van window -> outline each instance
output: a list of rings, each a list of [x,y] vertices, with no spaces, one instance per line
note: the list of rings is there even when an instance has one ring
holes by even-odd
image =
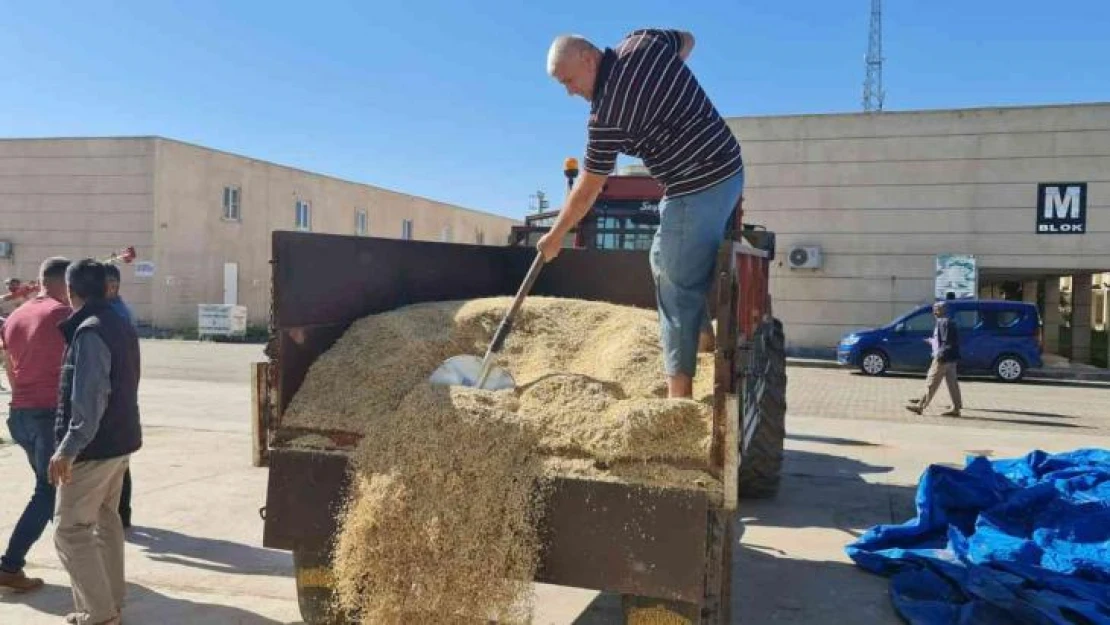
[[[935,323],[935,319],[931,311],[925,311],[907,319],[904,323],[905,332],[914,333],[923,333],[930,332],[934,329]]]
[[[980,319],[979,313],[977,309],[971,309],[967,310],[956,310],[953,316],[957,326],[961,330],[970,330],[978,326]]]
[[[1012,328],[1018,325],[1025,315],[1022,311],[1014,310],[1000,310],[996,312],[996,324],[998,328],[1005,329]]]

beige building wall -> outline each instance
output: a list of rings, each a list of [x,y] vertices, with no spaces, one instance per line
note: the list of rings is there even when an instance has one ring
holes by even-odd
[[[131,139],[0,139],[0,240],[12,242],[12,258],[0,258],[0,275],[28,280],[35,279],[42,260],[51,256],[108,258],[114,251],[133,245],[140,258],[149,258],[153,251],[153,145],[151,141]],[[140,317],[150,319],[153,293],[150,284],[136,283],[125,268],[122,289],[128,302]]]
[[[160,282],[153,312],[160,325],[195,325],[197,303],[223,303],[225,262],[238,264],[238,303],[247,307],[251,324],[264,324],[268,316],[270,235],[274,230],[296,230],[296,202],[309,202],[311,232],[356,235],[356,212],[366,210],[369,236],[401,238],[404,220],[412,221],[413,239],[441,241],[446,233],[452,242],[506,245],[513,220],[399,193],[165,139],[155,139],[157,171],[155,175],[157,272],[155,280]],[[224,220],[223,191],[226,185],[240,188],[240,221]]]
[[[264,325],[268,320],[270,237],[273,230],[296,230],[296,201],[310,202],[311,232],[356,235],[356,211],[366,210],[368,235],[401,239],[404,220],[411,220],[413,239],[506,245],[513,220],[417,197],[162,138],[150,138],[0,140],[0,240],[13,240],[16,254],[12,262],[0,258],[0,273],[30,279],[42,259],[55,253],[73,257],[104,256],[127,245],[135,245],[140,260],[154,262],[153,277],[135,277],[134,266],[123,268],[122,292],[142,323],[162,328],[195,326],[198,303],[224,303],[225,263],[237,265],[237,302],[247,307],[251,324]],[[239,188],[240,219],[230,220],[224,218],[223,194],[226,185]]]
[[[785,321],[788,343],[795,348],[833,348],[842,333],[887,322],[911,307],[932,299],[936,253],[974,253],[983,272],[1006,272],[1027,280],[1040,273],[1055,271],[1057,275],[1110,268],[1110,105],[1069,106],[892,113],[733,118],[728,123],[742,142],[746,165],[745,213],[747,222],[763,224],[777,233],[780,255],[773,268],[772,289],[776,313]],[[1088,182],[1087,233],[1082,235],[1036,235],[1037,183]],[[790,270],[784,261],[786,252],[793,245],[820,246],[824,265],[818,270]]]

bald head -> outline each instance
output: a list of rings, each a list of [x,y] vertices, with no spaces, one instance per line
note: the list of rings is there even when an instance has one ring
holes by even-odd
[[[577,95],[589,101],[593,94],[593,88],[601,58],[601,51],[585,38],[577,35],[562,35],[554,39],[549,49],[547,59],[547,72],[564,86],[570,95]]]
[[[550,46],[547,59],[547,72],[554,77],[557,67],[566,61],[588,52],[597,52],[598,50],[592,43],[583,37],[571,34],[558,36]]]

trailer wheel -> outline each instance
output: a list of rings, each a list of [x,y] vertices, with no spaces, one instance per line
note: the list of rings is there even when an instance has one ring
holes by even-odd
[[[744,381],[741,447],[740,452],[741,461],[738,482],[739,495],[748,498],[766,498],[775,496],[779,487],[785,436],[786,392],[787,379],[784,330],[781,321],[774,319],[760,326],[755,337],[752,375]]]
[[[326,555],[314,550],[297,548],[293,552],[297,595],[299,608],[302,618],[307,625],[344,625],[350,621],[335,612],[334,606],[332,581]]]
[[[677,602],[631,595],[622,595],[623,625],[701,625],[701,621],[698,606]]]

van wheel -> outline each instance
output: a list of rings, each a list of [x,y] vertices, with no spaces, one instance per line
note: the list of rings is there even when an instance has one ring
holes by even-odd
[[[1000,357],[996,362],[994,366],[994,374],[997,379],[1006,382],[1015,382],[1019,381],[1023,378],[1025,371],[1025,365],[1023,360],[1016,356],[1007,354]]]
[[[869,350],[863,354],[860,363],[860,369],[862,373],[872,376],[877,376],[885,374],[889,367],[889,361],[886,355],[882,352],[878,350]]]

